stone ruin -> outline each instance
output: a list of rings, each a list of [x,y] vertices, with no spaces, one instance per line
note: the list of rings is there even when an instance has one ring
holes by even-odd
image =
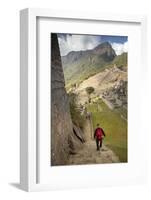
[[[117,82],[114,86],[115,87],[112,87],[102,93],[102,98],[105,102],[106,104],[111,105],[108,107],[115,108],[122,107],[127,108],[127,81],[121,80]]]

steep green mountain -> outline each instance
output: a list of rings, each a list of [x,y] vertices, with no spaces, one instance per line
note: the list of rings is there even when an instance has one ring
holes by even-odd
[[[121,67],[122,69],[123,66],[127,66],[127,53],[123,53],[123,54],[116,56],[112,63],[119,67],[120,68]]]
[[[124,66],[127,60],[125,55],[118,56],[117,57],[115,52],[110,43],[106,42],[98,45],[98,46],[91,50],[81,51],[75,51],[69,52],[66,56],[62,56],[62,63],[65,76],[66,86],[69,88],[71,85],[82,82],[84,80],[97,73],[104,70],[105,68],[113,66],[114,64],[119,65],[119,64]]]

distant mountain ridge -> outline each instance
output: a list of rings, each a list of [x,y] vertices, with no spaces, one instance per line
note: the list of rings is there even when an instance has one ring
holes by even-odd
[[[122,57],[116,55],[115,50],[114,50],[109,42],[105,42],[100,44],[94,48],[90,50],[80,51],[73,51],[69,52],[66,56],[61,56],[63,68],[65,76],[66,85],[69,85],[81,82],[91,76],[99,72],[112,65],[114,60],[118,60],[115,62],[118,62],[119,57]]]

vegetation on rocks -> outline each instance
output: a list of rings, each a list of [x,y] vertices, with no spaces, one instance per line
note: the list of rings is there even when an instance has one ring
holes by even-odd
[[[82,114],[80,110],[80,108],[77,103],[77,95],[74,93],[69,93],[68,96],[69,94],[69,99],[70,111],[73,124],[74,124],[80,128],[83,129],[83,127],[85,120],[85,116],[83,115]]]
[[[115,58],[112,63],[119,67],[119,68],[123,66],[127,66],[127,53],[122,53],[124,54],[119,55],[116,57]]]
[[[102,70],[113,61],[116,56],[115,52],[111,45],[107,42],[106,42],[99,45],[93,49],[92,50],[80,51],[73,51],[62,57],[62,63],[65,75],[66,86],[68,87],[72,84],[81,82],[87,78],[97,73]]]

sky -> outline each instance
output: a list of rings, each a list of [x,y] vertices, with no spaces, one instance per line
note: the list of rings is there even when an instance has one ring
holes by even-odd
[[[76,51],[92,49],[98,45],[104,42],[109,42],[112,46],[112,47],[115,51],[117,55],[119,55],[123,53],[128,51],[128,37],[126,36],[120,36],[102,35],[86,35],[70,34],[60,33],[56,35],[58,35],[58,39],[61,53],[61,56],[67,55],[68,53],[72,51]]]

